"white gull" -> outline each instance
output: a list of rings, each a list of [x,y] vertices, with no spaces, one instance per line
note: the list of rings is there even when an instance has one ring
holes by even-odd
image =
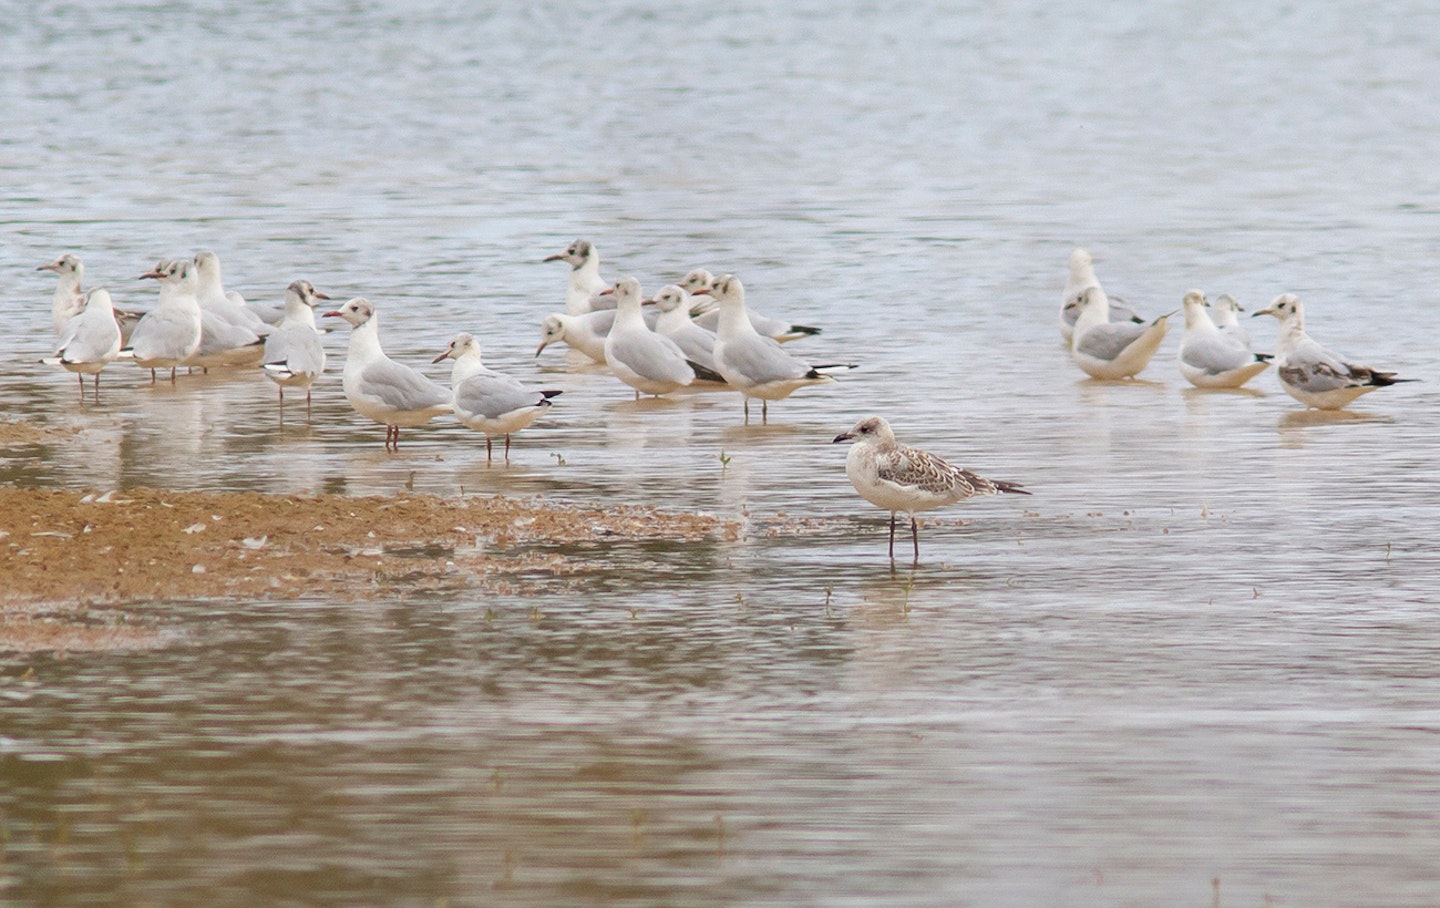
[[[434,362],[438,363],[448,357],[454,360],[451,377],[453,413],[462,424],[486,435],[487,464],[492,459],[492,438],[502,435],[505,440],[505,458],[508,462],[510,435],[532,424],[551,405],[551,399],[561,394],[560,390],[531,390],[514,378],[487,368],[482,361],[480,345],[472,335],[462,332],[454,337]]]
[[[283,415],[284,388],[303,388],[306,394],[307,416],[310,412],[312,384],[325,369],[326,355],[315,320],[314,308],[319,300],[329,300],[328,295],[318,291],[308,280],[295,280],[287,288],[285,294],[285,315],[265,338],[261,366],[265,375],[277,385]]]
[[[821,328],[793,324],[785,320],[768,316],[747,309],[747,318],[758,333],[782,343],[801,338],[821,334]],[[686,274],[678,286],[693,295],[702,295],[712,288],[716,278],[704,269],[696,269]],[[707,330],[718,333],[719,307],[701,312],[695,319],[696,324]]]
[[[1148,325],[1128,322],[1113,322],[1109,320],[1109,304],[1105,292],[1098,286],[1091,286],[1082,291],[1081,313],[1075,324],[1071,342],[1071,357],[1081,369],[1094,378],[1108,380],[1130,378],[1144,369],[1160,345],[1168,329],[1167,316],[1161,316]]]
[[[1102,287],[1094,271],[1092,255],[1086,250],[1077,248],[1069,256],[1067,281],[1062,292],[1062,303],[1059,315],[1060,330],[1066,345],[1071,344],[1074,326],[1080,315],[1084,291],[1090,287]],[[1108,320],[1114,322],[1144,323],[1143,319],[1119,299],[1106,296],[1110,304]]]
[[[121,347],[121,331],[115,319],[111,296],[105,288],[95,288],[86,295],[80,311],[67,320],[56,347],[53,362],[76,374],[79,381],[82,401],[84,396],[84,374],[93,375],[94,390],[98,400],[99,379],[101,370],[116,358]]]
[[[450,390],[430,379],[414,368],[392,361],[383,351],[378,334],[378,317],[374,305],[362,298],[353,298],[336,310],[325,313],[325,317],[341,317],[353,327],[342,377],[342,386],[348,401],[358,413],[386,426],[386,450],[398,451],[400,428],[419,426],[452,409]]]
[[[1287,293],[1276,297],[1268,308],[1253,314],[1275,316],[1280,322],[1276,355],[1277,371],[1281,385],[1287,393],[1310,408],[1326,410],[1341,409],[1360,396],[1381,387],[1414,380],[1397,378],[1396,373],[1379,371],[1349,362],[1312,339],[1305,331],[1303,306],[1296,295]]]
[[[1183,297],[1185,328],[1177,356],[1180,373],[1192,384],[1201,388],[1238,388],[1269,366],[1270,355],[1255,355],[1240,338],[1221,332],[1206,312],[1207,301],[1202,291],[1190,290]]]
[[[160,284],[159,300],[155,308],[142,317],[132,332],[127,349],[138,366],[151,370],[151,384],[155,382],[155,369],[168,367],[171,371],[171,382],[175,382],[175,370],[199,349],[201,338],[201,311],[195,292],[195,267],[192,261],[184,259],[176,261],[161,262],[152,270],[141,275],[141,279],[157,279]]]

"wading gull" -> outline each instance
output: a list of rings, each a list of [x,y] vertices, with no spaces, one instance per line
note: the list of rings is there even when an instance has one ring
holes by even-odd
[[[359,414],[386,425],[385,448],[397,452],[400,428],[419,426],[452,409],[450,390],[430,379],[414,368],[393,361],[383,352],[378,335],[378,318],[374,305],[362,298],[348,300],[340,309],[325,313],[325,317],[341,317],[352,326],[352,331],[342,377],[342,386],[348,401]]]
[[[604,344],[605,359],[611,370],[621,381],[635,389],[637,400],[641,394],[663,395],[690,384],[696,379],[697,371],[674,341],[647,328],[641,313],[642,302],[640,284],[634,277],[625,276],[606,292],[617,300],[617,316]],[[718,379],[718,375],[711,373],[708,377]]]
[[[1017,483],[987,479],[955,466],[925,451],[899,444],[886,420],[877,415],[860,420],[851,430],[835,437],[832,443],[854,442],[846,457],[846,475],[862,498],[890,513],[889,556],[894,560],[894,541],[897,513],[904,512],[910,516],[915,563],[918,563],[918,525],[915,513],[956,503],[975,496],[1001,493],[1030,494]]]
[[[1071,357],[1084,372],[1097,379],[1112,380],[1133,377],[1146,367],[1163,340],[1168,327],[1168,316],[1161,316],[1149,325],[1109,321],[1109,300],[1100,286],[1091,286],[1082,291],[1081,314],[1075,325],[1071,343]]]
[[[317,291],[308,280],[295,280],[287,288],[285,294],[285,314],[265,338],[262,366],[265,375],[277,385],[282,415],[285,387],[305,389],[308,419],[310,413],[312,384],[325,369],[326,355],[315,321],[314,308],[319,300],[329,300],[328,295]]]
[[[80,312],[67,320],[57,345],[53,362],[77,374],[83,401],[85,374],[93,375],[94,390],[97,397],[101,370],[118,356],[121,345],[121,331],[115,319],[110,293],[103,288],[95,288],[86,295]]]
[[[759,334],[769,337],[781,343],[822,333],[820,328],[798,325],[746,309],[751,324]],[[685,275],[678,286],[692,295],[703,294],[712,288],[716,279],[707,271],[698,268]],[[718,332],[719,312],[717,307],[703,312],[695,318],[696,324],[712,332]]]
[[[486,435],[487,464],[492,458],[492,437],[503,436],[505,440],[505,458],[508,462],[511,434],[530,425],[552,404],[550,399],[561,394],[560,390],[531,390],[514,378],[491,370],[484,366],[479,343],[469,333],[460,333],[453,338],[442,353],[435,358],[436,364],[449,357],[454,360],[451,379],[453,413],[462,424]]]
[[[1305,331],[1303,306],[1296,295],[1288,293],[1275,297],[1269,308],[1255,312],[1254,316],[1273,315],[1280,321],[1276,357],[1277,371],[1281,385],[1287,393],[1310,408],[1326,410],[1341,409],[1360,396],[1377,388],[1414,380],[1396,378],[1393,372],[1383,372],[1348,362],[1311,338]]]
[[[1177,355],[1179,370],[1188,381],[1199,388],[1238,388],[1269,366],[1270,355],[1252,353],[1240,338],[1220,331],[1206,312],[1207,300],[1200,290],[1190,290],[1183,297],[1185,331]]]
[[[1067,346],[1072,342],[1073,328],[1080,315],[1083,301],[1083,292],[1090,287],[1101,287],[1093,267],[1093,260],[1089,252],[1083,249],[1076,249],[1070,254],[1067,281],[1062,293],[1062,304],[1059,315],[1060,331]],[[1108,298],[1110,303],[1108,320],[1114,322],[1130,322],[1140,324],[1145,321],[1129,307],[1117,298]]]
[[[137,365],[150,370],[152,385],[155,380],[155,369],[168,367],[171,371],[171,382],[175,382],[175,370],[199,349],[202,334],[201,311],[195,292],[194,264],[189,260],[159,262],[154,270],[141,274],[140,279],[156,279],[160,284],[159,300],[155,308],[142,317],[132,332],[128,349]]]

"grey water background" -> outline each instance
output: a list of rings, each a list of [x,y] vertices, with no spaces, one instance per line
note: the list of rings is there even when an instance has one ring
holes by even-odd
[[[0,30],[0,403],[7,416],[89,427],[69,441],[0,453],[0,480],[45,486],[530,495],[577,504],[643,503],[747,521],[737,543],[610,546],[564,553],[611,565],[578,578],[534,578],[545,593],[462,593],[367,602],[169,602],[130,610],[170,642],[156,652],[0,656],[0,900],[17,904],[760,905],[1432,905],[1440,900],[1440,727],[1435,268],[1440,219],[1440,11],[1426,3],[799,3],[736,4],[171,4],[7,5]],[[80,406],[73,376],[35,364],[50,342],[46,261],[73,250],[122,303],[145,309],[154,289],[132,280],[156,258],[217,250],[232,290],[273,301],[294,277],[378,303],[388,352],[419,365],[461,329],[481,336],[490,365],[566,392],[542,421],[517,437],[510,465],[487,467],[477,438],[451,423],[406,432],[398,456],[342,400],[343,330],[308,425],[293,402],[279,425],[273,388],[259,376],[195,376],[151,389],[132,366],[107,369],[100,404]],[[606,276],[635,273],[650,290],[698,265],[741,276],[755,308],[825,328],[789,349],[816,360],[860,363],[839,385],[800,392],[746,427],[734,395],[635,403],[618,380],[535,349],[542,316],[561,307],[565,268],[539,261],[580,235],[600,246]],[[1068,252],[1087,246],[1108,289],[1153,315],[1176,308],[1186,288],[1232,293],[1253,311],[1284,290],[1302,295],[1314,336],[1365,363],[1424,380],[1362,397],[1349,415],[1306,414],[1264,373],[1249,394],[1189,390],[1173,365],[1179,326],[1138,383],[1090,383],[1067,360],[1054,323]],[[934,514],[921,531],[921,566],[890,569],[881,515],[852,494],[831,437],[870,412],[888,416],[902,439],[1035,491],[1033,499],[988,499]],[[1258,349],[1273,342],[1273,321],[1254,320]]]

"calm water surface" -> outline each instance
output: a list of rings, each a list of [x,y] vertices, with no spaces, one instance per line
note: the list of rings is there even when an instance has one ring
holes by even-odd
[[[723,12],[707,4],[491,5],[372,2],[320,13],[298,4],[43,4],[7,15],[0,37],[1,406],[6,415],[88,428],[70,441],[0,451],[0,481],[45,486],[530,495],[579,504],[646,503],[749,520],[740,542],[567,550],[633,567],[534,580],[534,595],[467,593],[366,603],[165,602],[125,610],[167,642],[155,652],[0,656],[0,900],[17,904],[754,905],[1432,905],[1440,901],[1440,592],[1435,257],[1440,226],[1440,14],[1428,4],[1177,3],[1154,9],[1068,4],[782,4],[759,0]],[[313,423],[292,405],[280,425],[272,387],[258,375],[189,377],[150,388],[134,367],[107,370],[101,403],[80,405],[72,377],[33,362],[48,351],[50,276],[32,269],[71,249],[123,304],[147,308],[155,290],[132,279],[157,258],[216,249],[233,290],[273,301],[293,278],[377,302],[391,355],[420,365],[462,329],[481,336],[491,365],[567,392],[499,467],[454,423],[410,432],[394,457],[340,395],[345,332],[327,337],[333,370],[317,388]],[[796,352],[861,364],[839,386],[801,392],[746,427],[733,395],[638,402],[611,376],[535,350],[542,316],[561,307],[565,268],[540,260],[579,235],[598,243],[607,276],[635,273],[650,290],[698,265],[741,275],[756,308],[825,327]],[[1090,247],[1107,287],[1151,314],[1173,309],[1192,285],[1259,309],[1279,291],[1302,294],[1314,335],[1362,361],[1424,380],[1363,397],[1352,414],[1305,414],[1263,374],[1252,393],[1197,393],[1177,375],[1172,337],[1139,383],[1093,384],[1067,361],[1054,322],[1067,254]],[[877,411],[908,441],[1036,492],[940,512],[922,530],[922,565],[891,572],[881,515],[853,495],[830,437]],[[779,513],[806,518],[804,531],[775,533]],[[1256,321],[1257,347],[1274,342],[1270,320]]]

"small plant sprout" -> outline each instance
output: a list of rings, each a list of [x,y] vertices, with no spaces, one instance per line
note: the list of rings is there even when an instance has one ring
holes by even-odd
[[[558,452],[552,452],[551,456],[555,458],[557,462],[557,466],[566,466],[566,460],[563,455]]]
[[[731,457],[727,455],[724,449],[722,448],[719,454],[719,460],[722,467],[722,471],[727,468],[732,459]]]

